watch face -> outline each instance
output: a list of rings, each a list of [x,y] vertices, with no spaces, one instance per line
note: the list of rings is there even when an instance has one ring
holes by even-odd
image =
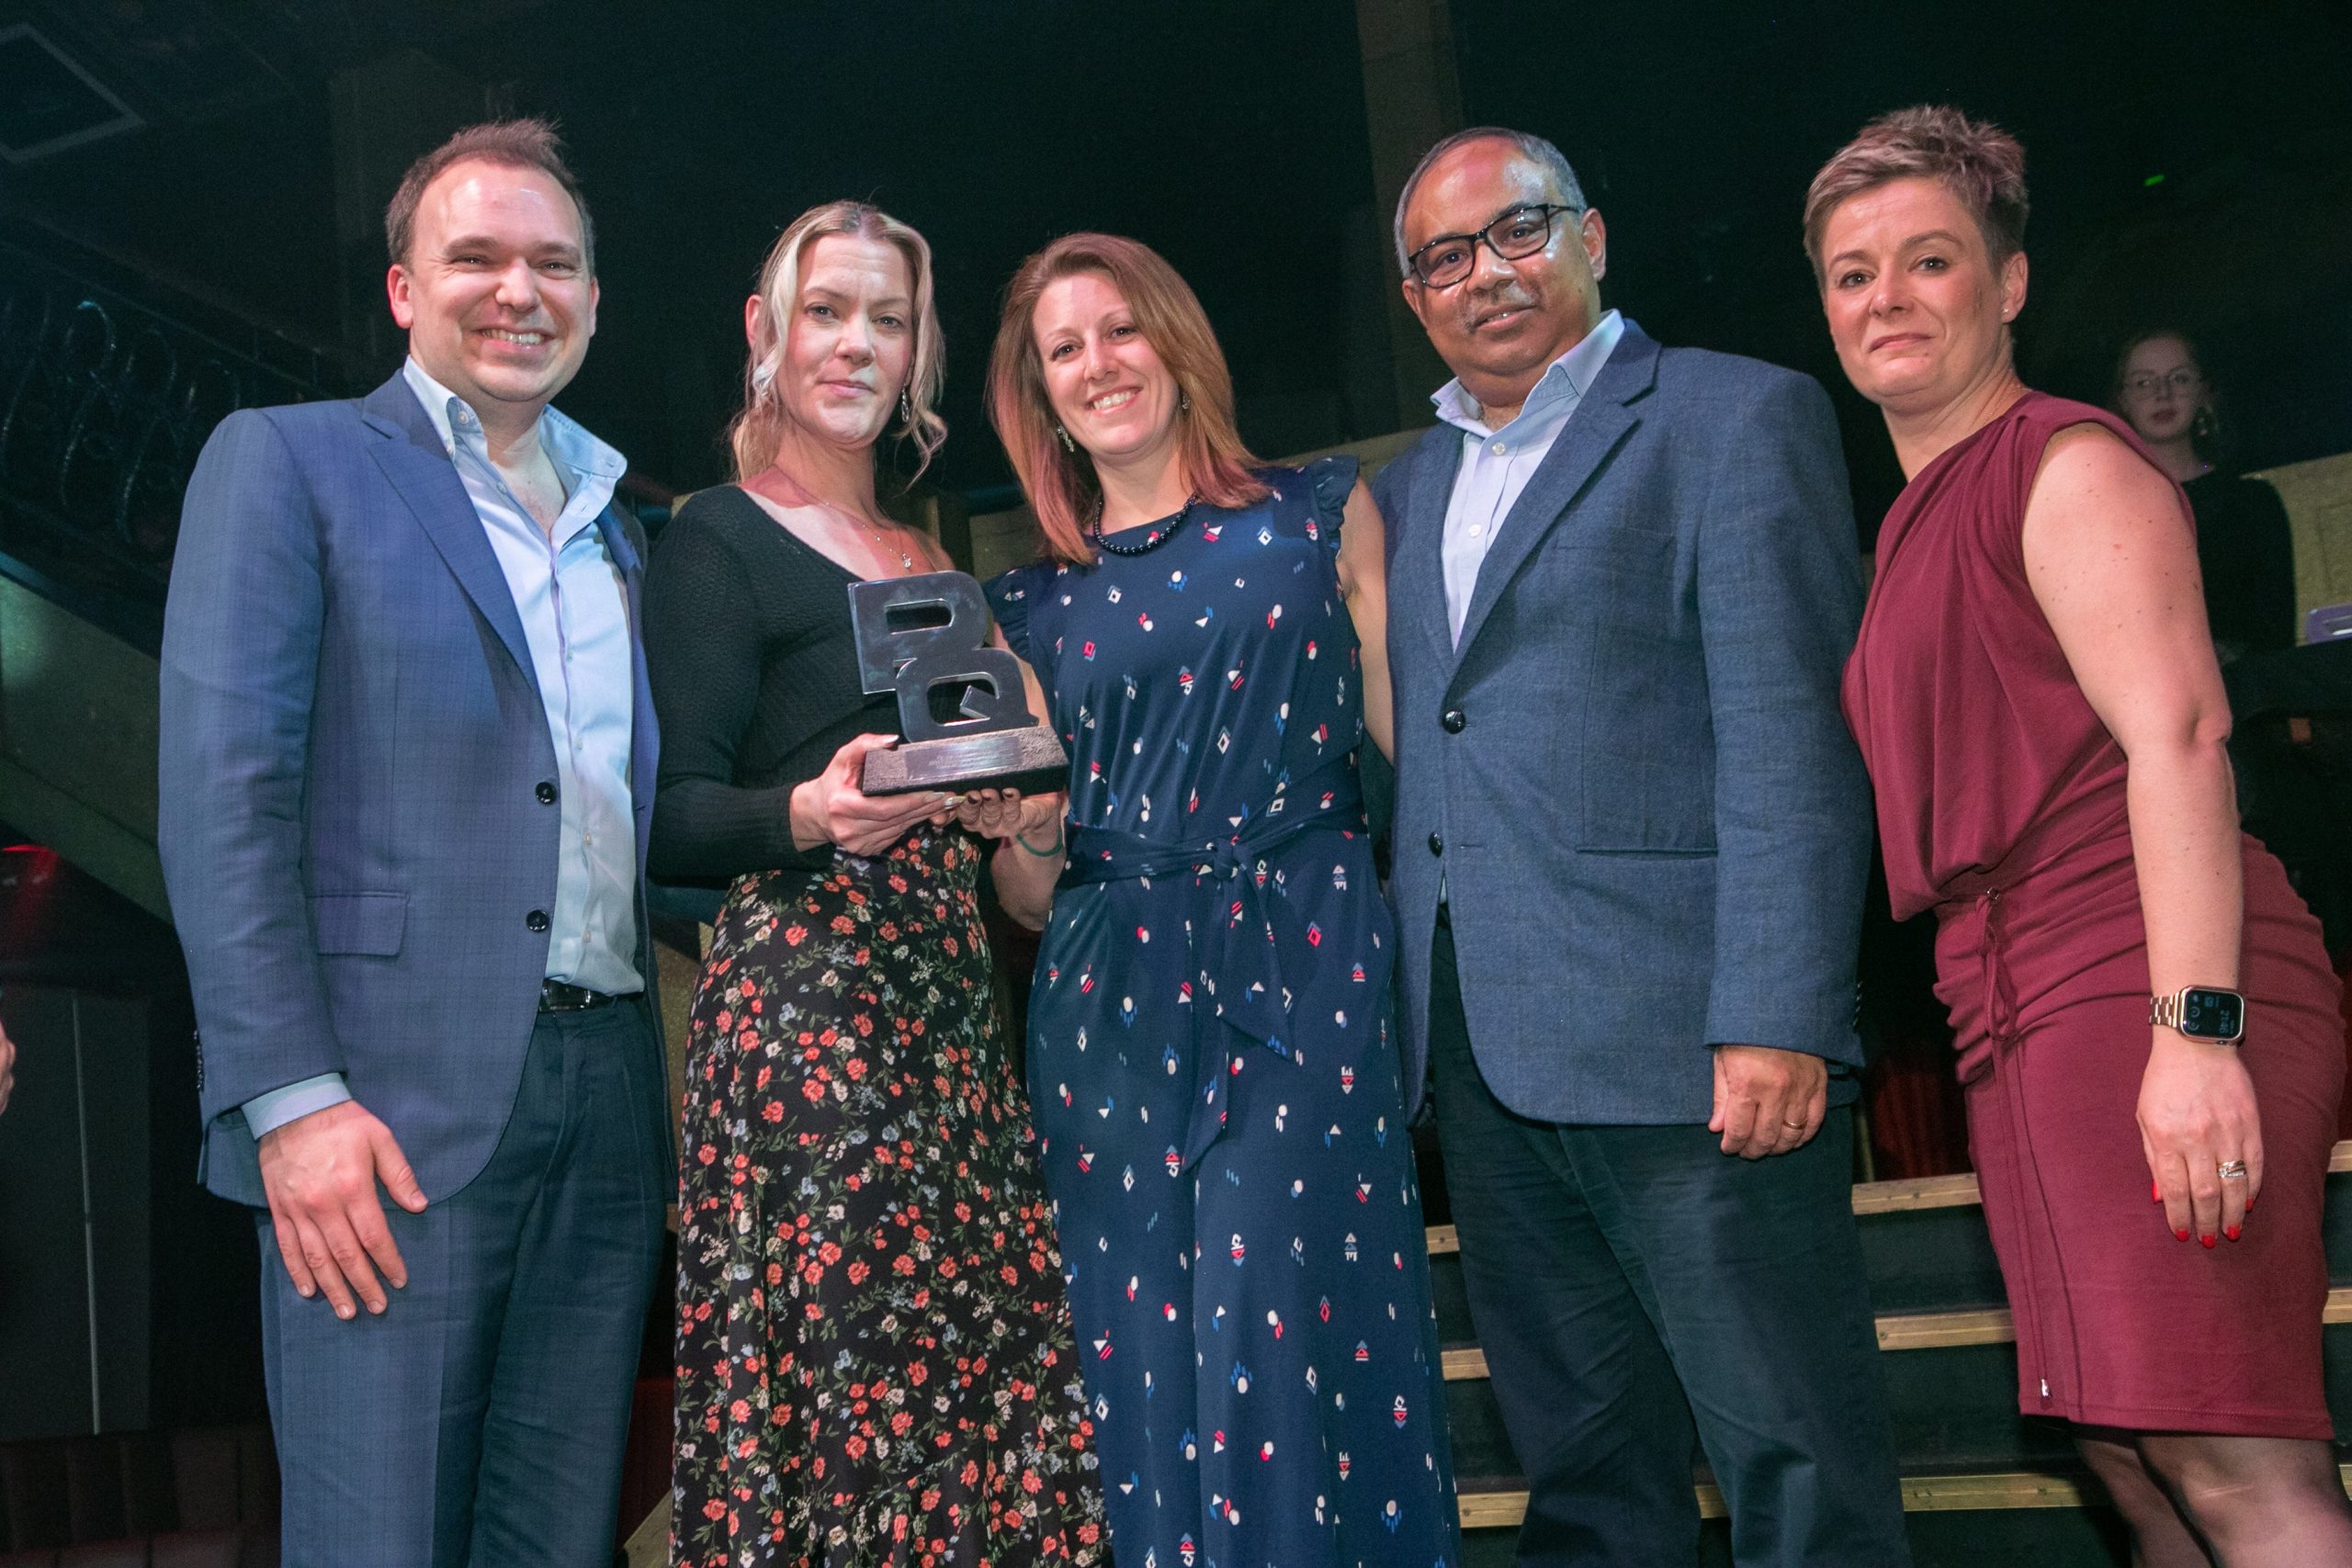
[[[2242,1033],[2244,1021],[2244,998],[2233,992],[2190,987],[2183,996],[2179,1028],[2184,1034],[2207,1039],[2230,1041]]]

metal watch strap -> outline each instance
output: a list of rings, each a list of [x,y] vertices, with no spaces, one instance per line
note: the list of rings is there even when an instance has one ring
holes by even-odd
[[[2243,1038],[2243,1012],[2245,1002],[2243,994],[2228,987],[2189,987],[2173,993],[2151,995],[2149,1015],[2151,1026],[2175,1029],[2186,1038],[2215,1043],[2233,1044]],[[2191,990],[2229,996],[2235,998],[2240,1010],[2239,1031],[2227,1036],[2193,1032],[2183,1026],[2182,1016],[2186,998]]]

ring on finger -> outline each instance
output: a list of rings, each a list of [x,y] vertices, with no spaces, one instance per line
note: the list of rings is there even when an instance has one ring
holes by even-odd
[[[1790,1121],[1784,1120],[1782,1125],[1786,1130],[1801,1132],[1804,1130],[1807,1123],[1802,1121]]]
[[[2234,1159],[2220,1163],[2217,1168],[2220,1179],[2225,1180],[2237,1180],[2247,1179],[2249,1175],[2247,1164],[2242,1159]]]

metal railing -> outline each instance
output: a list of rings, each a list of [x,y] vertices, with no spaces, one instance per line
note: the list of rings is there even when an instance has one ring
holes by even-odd
[[[249,328],[250,350],[105,288],[17,246],[0,241],[0,550],[35,559],[62,575],[158,603],[167,580],[186,483],[204,442],[220,420],[240,407],[307,400],[334,394],[325,356]]]

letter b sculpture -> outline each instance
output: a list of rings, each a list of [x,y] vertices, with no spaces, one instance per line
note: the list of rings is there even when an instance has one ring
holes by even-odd
[[[1069,759],[1058,739],[1028,711],[1019,660],[1009,651],[984,646],[989,617],[978,582],[960,571],[943,571],[854,583],[848,589],[863,688],[868,694],[897,693],[903,740],[866,754],[862,786],[868,795],[887,795],[930,789],[960,792],[988,787],[1045,792],[1067,787]],[[933,694],[954,700],[949,717],[940,717]]]

